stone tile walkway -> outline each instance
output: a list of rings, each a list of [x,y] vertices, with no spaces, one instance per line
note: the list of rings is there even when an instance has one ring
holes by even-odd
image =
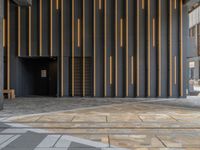
[[[60,135],[64,134],[65,135],[100,143],[104,143],[108,148],[112,148],[112,146],[119,148],[142,150],[154,150],[158,149],[163,150],[200,150],[200,109],[169,106],[156,104],[127,102],[122,104],[114,104],[110,105],[64,111],[55,112],[35,115],[29,115],[9,118],[3,121],[7,123],[19,123],[35,129],[42,129],[39,133],[47,134]]]

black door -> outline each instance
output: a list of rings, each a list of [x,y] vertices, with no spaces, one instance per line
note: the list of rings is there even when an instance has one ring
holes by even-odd
[[[57,62],[56,58],[51,58],[53,59],[47,58],[21,58],[22,66],[22,76],[19,77],[22,82],[22,86],[18,86],[21,87],[20,91],[21,91],[19,95],[17,96],[56,96],[57,92]]]

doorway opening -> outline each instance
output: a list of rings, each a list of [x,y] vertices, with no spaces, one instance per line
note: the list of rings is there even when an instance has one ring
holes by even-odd
[[[30,97],[39,96],[57,96],[57,58],[55,57],[51,58],[19,58],[20,65],[19,68],[19,73],[20,73],[18,77],[19,80],[18,85],[17,96],[32,96]]]

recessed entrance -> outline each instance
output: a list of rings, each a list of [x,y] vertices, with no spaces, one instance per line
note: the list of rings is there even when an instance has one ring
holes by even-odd
[[[20,60],[20,64],[19,68],[21,71],[21,73],[18,78],[19,80],[18,84],[19,88],[18,87],[19,91],[17,91],[19,97],[20,96],[56,96],[57,94],[57,59],[55,58],[19,58]]]

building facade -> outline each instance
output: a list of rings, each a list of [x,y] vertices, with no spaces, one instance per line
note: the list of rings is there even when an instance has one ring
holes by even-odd
[[[192,95],[197,95],[200,91],[200,4],[197,4],[189,13],[189,27],[190,45],[190,49],[188,52],[187,56],[189,69],[188,72],[189,83],[188,84],[189,94]]]
[[[32,6],[27,7],[17,6],[12,0],[5,0],[3,16],[3,21],[5,25],[3,29],[4,69],[4,89],[14,89],[17,96],[29,96],[36,95],[70,97],[80,96],[87,97],[186,97],[186,51],[188,47],[189,40],[189,34],[188,30],[189,26],[188,7],[194,1],[174,0],[78,0],[33,0]]]

